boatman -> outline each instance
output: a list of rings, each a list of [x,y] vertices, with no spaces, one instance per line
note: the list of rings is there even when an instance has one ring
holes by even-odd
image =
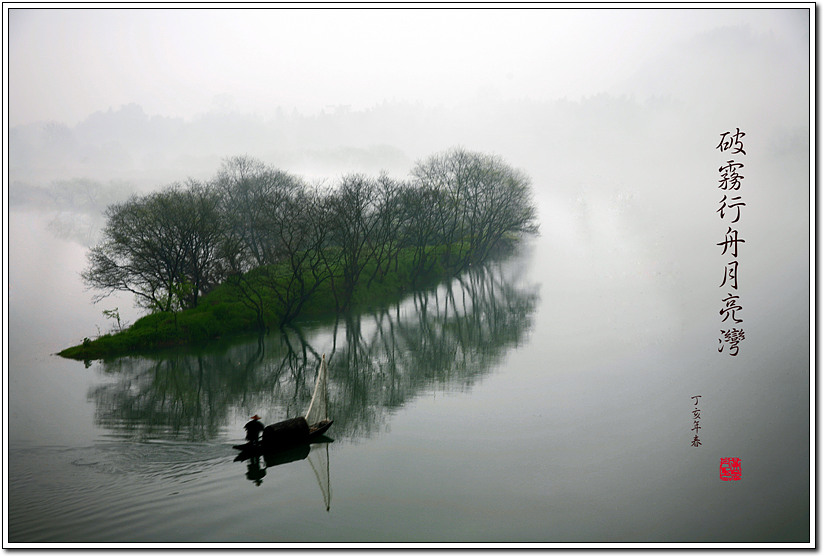
[[[249,422],[245,424],[244,428],[246,431],[246,440],[253,444],[257,444],[260,435],[264,428],[263,424],[258,420],[262,419],[257,414],[250,418]]]

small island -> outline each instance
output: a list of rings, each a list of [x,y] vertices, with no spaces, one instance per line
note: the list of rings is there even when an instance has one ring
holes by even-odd
[[[404,294],[460,272],[511,247],[525,235],[538,233],[536,213],[529,177],[496,156],[454,148],[416,163],[408,180],[358,174],[344,175],[333,188],[315,184],[246,156],[227,158],[216,175],[208,181],[188,180],[108,207],[101,242],[90,250],[83,281],[97,292],[95,303],[115,292],[133,292],[138,304],[151,312],[125,329],[90,339],[58,353],[64,357],[88,361],[184,344],[201,343],[232,334],[281,327],[297,319],[314,318],[396,299]]]

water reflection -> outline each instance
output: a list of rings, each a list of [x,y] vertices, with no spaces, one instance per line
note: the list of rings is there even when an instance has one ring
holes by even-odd
[[[330,324],[310,324],[242,341],[228,341],[201,348],[169,351],[145,357],[120,358],[101,364],[107,380],[96,385],[88,395],[96,403],[96,422],[113,436],[132,439],[182,439],[202,441],[217,438],[224,428],[257,412],[269,423],[304,413],[308,407],[322,352],[329,360],[329,407],[336,439],[362,437],[379,430],[391,412],[428,389],[466,390],[492,369],[509,349],[526,339],[538,299],[537,286],[520,284],[522,258],[476,267],[438,288],[417,292],[397,304],[343,317]]]
[[[320,439],[287,450],[269,454],[257,455],[240,459],[246,461],[246,468],[245,477],[256,486],[261,486],[267,474],[268,469],[285,464],[305,460],[309,462],[320,488],[326,510],[330,511],[331,499],[331,490],[329,456],[328,446],[333,440],[322,435]]]
[[[261,468],[260,460],[261,460],[260,456],[256,456],[249,459],[247,463],[247,467],[246,478],[251,481],[257,486],[261,486],[266,473],[266,467]]]

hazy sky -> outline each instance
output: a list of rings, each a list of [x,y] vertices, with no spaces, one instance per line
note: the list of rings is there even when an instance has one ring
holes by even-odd
[[[51,119],[73,125],[93,112],[137,102],[148,114],[189,117],[221,107],[268,116],[278,107],[310,113],[341,104],[360,110],[387,100],[450,105],[477,100],[578,98],[603,92],[651,95],[633,78],[646,62],[713,29],[736,27],[792,45],[803,56],[808,44],[806,17],[788,10],[550,9],[325,10],[17,9],[9,10],[9,124],[16,125]]]

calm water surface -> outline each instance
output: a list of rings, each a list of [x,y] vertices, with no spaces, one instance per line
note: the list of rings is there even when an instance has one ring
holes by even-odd
[[[632,219],[608,203],[581,205],[570,204],[545,217],[543,235],[517,254],[391,304],[334,321],[302,324],[286,331],[224,340],[204,348],[178,350],[83,365],[51,354],[109,327],[100,311],[118,306],[129,322],[138,315],[127,297],[92,305],[78,277],[86,252],[78,242],[56,236],[49,215],[17,209],[11,212],[8,450],[9,542],[298,542],[636,542],[805,541],[809,517],[809,337],[801,333],[809,317],[808,283],[787,299],[766,295],[809,270],[792,255],[765,269],[750,295],[752,321],[753,341],[738,359],[720,358],[714,351],[714,300],[695,286],[715,283],[690,264],[690,255],[666,257],[657,242],[639,233]],[[330,360],[330,413],[335,422],[326,440],[272,461],[234,462],[244,422],[256,412],[269,423],[306,412],[319,359],[324,352]],[[702,395],[702,448],[690,447],[692,395]],[[718,458],[742,457],[744,480],[719,482]]]

